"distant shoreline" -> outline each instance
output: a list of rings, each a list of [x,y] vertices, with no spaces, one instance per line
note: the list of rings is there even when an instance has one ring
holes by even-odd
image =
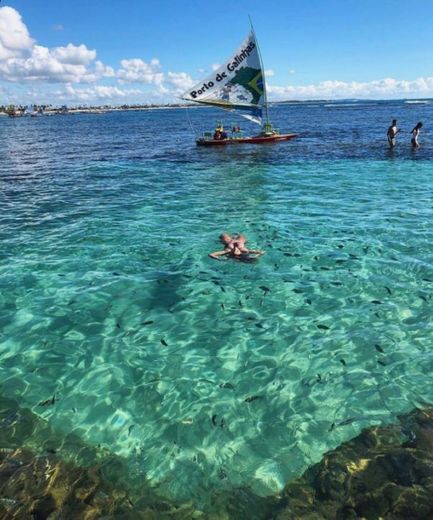
[[[26,116],[78,114],[100,114],[110,112],[139,111],[160,110],[209,108],[209,106],[190,103],[177,104],[125,105],[117,106],[101,105],[88,107],[82,106],[76,106],[68,107],[65,105],[60,107],[49,105],[18,105],[0,106],[0,116],[8,115],[14,117]],[[335,106],[348,104],[377,103],[391,103],[389,102],[412,104],[428,104],[433,103],[433,98],[426,98],[410,99],[405,98],[401,99],[337,99],[294,100],[274,101],[269,102],[269,106],[278,105],[298,105],[321,104],[331,104],[328,106]]]

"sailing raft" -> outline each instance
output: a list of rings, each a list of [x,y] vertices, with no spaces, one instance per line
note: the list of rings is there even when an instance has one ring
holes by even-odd
[[[220,67],[205,79],[183,94],[182,99],[204,105],[208,105],[239,113],[243,117],[261,126],[261,132],[257,135],[248,137],[243,135],[238,126],[229,133],[226,132],[220,122],[214,132],[205,132],[196,139],[197,146],[222,146],[234,144],[259,144],[290,140],[298,135],[294,133],[280,134],[273,126],[270,121],[263,65],[254,30],[252,29],[248,36],[234,54]],[[263,112],[265,121],[263,122]]]

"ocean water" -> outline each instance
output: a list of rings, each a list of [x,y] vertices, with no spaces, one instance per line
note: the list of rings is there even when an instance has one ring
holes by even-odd
[[[260,496],[276,493],[329,450],[358,434],[366,426],[393,422],[398,415],[433,399],[433,324],[432,320],[433,284],[433,134],[429,127],[433,103],[383,102],[305,103],[272,106],[270,115],[281,130],[299,132],[297,140],[271,145],[197,149],[189,125],[203,129],[220,117],[228,126],[237,119],[208,109],[181,109],[0,120],[0,393],[14,398],[66,435],[72,432],[91,446],[97,446],[123,457],[133,473],[148,479],[162,495],[206,507],[213,493],[247,485]],[[249,246],[267,251],[255,264],[211,260],[206,254],[219,249],[218,236],[222,231],[246,233]],[[394,116],[403,130],[394,151],[387,150],[385,132]],[[419,150],[411,151],[409,131],[419,119],[425,123]],[[55,396],[53,405],[41,405]]]

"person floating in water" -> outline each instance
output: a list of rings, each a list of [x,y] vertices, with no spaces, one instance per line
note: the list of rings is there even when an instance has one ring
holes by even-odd
[[[247,239],[245,235],[239,234],[233,238],[226,233],[222,233],[219,238],[224,245],[225,246],[223,251],[217,251],[209,254],[209,257],[217,260],[223,256],[227,256],[230,258],[244,262],[251,262],[260,256],[264,254],[265,251],[248,249],[246,246]]]
[[[418,122],[411,132],[412,134],[411,142],[413,149],[416,149],[420,147],[418,140],[419,135],[422,127],[423,127],[423,123],[422,122]]]
[[[394,148],[396,144],[396,136],[400,131],[397,127],[397,120],[393,119],[390,127],[388,128],[387,133],[387,137],[390,148]]]

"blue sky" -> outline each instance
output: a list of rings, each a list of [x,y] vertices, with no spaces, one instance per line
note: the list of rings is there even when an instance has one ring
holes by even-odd
[[[264,60],[270,99],[407,98],[433,97],[432,51],[433,47],[433,3],[425,2],[354,0],[302,0],[235,1],[222,8],[220,3],[197,0],[129,0],[125,2],[102,0],[1,0],[0,5],[0,102],[102,103],[145,102],[170,102],[229,56],[244,38],[249,30],[248,14],[252,16]]]

